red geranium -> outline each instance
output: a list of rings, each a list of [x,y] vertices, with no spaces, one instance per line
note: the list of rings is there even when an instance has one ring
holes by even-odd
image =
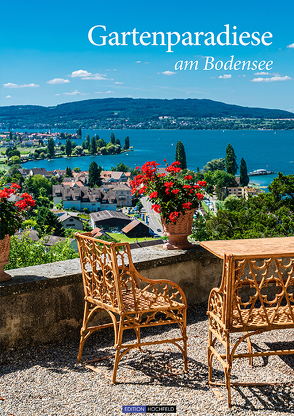
[[[21,224],[24,219],[25,214],[31,207],[35,206],[35,202],[32,198],[32,196],[25,192],[20,195],[16,192],[22,188],[16,183],[12,183],[12,184],[9,188],[5,188],[0,191],[1,229],[1,241],[7,235],[12,236],[21,226]]]
[[[201,188],[206,187],[206,182],[198,180],[197,184],[193,184],[193,177],[190,175],[180,175],[181,168],[179,162],[173,162],[170,166],[166,166],[165,173],[157,173],[157,167],[159,164],[154,161],[147,162],[142,166],[141,171],[131,182],[132,194],[142,195],[145,194],[152,203],[152,209],[156,212],[160,213],[165,219],[167,223],[172,222],[176,222],[178,217],[186,211],[190,209],[196,209],[199,205],[199,201],[204,197],[200,192]]]

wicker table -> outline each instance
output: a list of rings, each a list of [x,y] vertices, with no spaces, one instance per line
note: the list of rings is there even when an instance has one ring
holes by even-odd
[[[230,383],[230,376],[233,359],[248,357],[251,365],[253,357],[289,354],[294,354],[294,349],[290,349],[268,350],[253,352],[249,336],[278,329],[294,328],[294,237],[211,241],[199,243],[203,247],[223,260],[223,272],[221,286],[211,290],[208,305],[209,327],[208,362],[209,370],[209,381],[210,385],[221,384],[212,382],[212,361],[214,357],[222,364],[225,375],[225,383],[228,393],[228,406],[231,407],[231,398],[230,387],[234,384],[242,385],[242,383]],[[246,338],[249,352],[236,353],[237,349]],[[246,333],[231,344],[230,334],[241,332]],[[219,343],[224,352],[218,351]],[[256,383],[246,383],[246,385],[256,385]]]

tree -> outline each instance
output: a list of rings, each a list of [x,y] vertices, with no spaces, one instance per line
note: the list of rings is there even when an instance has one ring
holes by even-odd
[[[73,151],[73,154],[76,155],[81,155],[83,153],[83,149],[82,146],[76,146]]]
[[[90,154],[94,155],[94,153],[95,155],[97,151],[96,146],[96,142],[95,137],[94,135],[91,139],[91,141],[89,150]]]
[[[72,152],[72,146],[71,141],[68,137],[66,140],[65,149],[66,154],[68,157],[71,156]]]
[[[73,171],[77,173],[81,172],[81,169],[79,167],[75,167],[74,166]]]
[[[124,150],[128,150],[129,148],[129,144],[130,144],[129,140],[129,136],[128,135],[125,139],[124,147],[123,148]]]
[[[100,137],[97,141],[97,135],[96,137],[96,141],[97,147],[101,148],[102,147],[106,147],[107,145],[107,143],[101,138]]]
[[[185,146],[181,143],[183,142],[178,141],[177,144],[175,158],[176,161],[180,162],[180,167],[183,169],[187,169],[186,155],[184,147]]]
[[[121,146],[120,140],[118,138],[115,140],[115,144]]]
[[[57,236],[64,236],[64,229],[61,222],[59,221],[57,216],[52,212],[51,212],[49,208],[41,206],[38,210],[37,218],[36,219],[38,226],[38,234],[42,235],[46,233],[47,234],[53,234]]]
[[[72,176],[72,172],[71,168],[67,166],[66,169],[65,176],[67,177],[71,177]]]
[[[102,169],[100,166],[99,167],[95,161],[94,161],[90,164],[89,171],[89,176],[88,183],[89,187],[94,187],[94,185],[101,186],[101,184],[102,182],[100,177]]]
[[[242,157],[240,164],[240,185],[243,186],[247,186],[249,182],[249,177],[247,171],[247,166],[245,161]]]
[[[26,178],[24,183],[24,187],[27,192],[33,193],[35,197],[39,197],[39,192],[41,188],[45,188],[47,192],[47,195],[50,195],[52,191],[52,182],[48,179],[41,175],[34,175],[34,176]]]
[[[111,142],[114,146],[115,142],[115,137],[114,133],[111,133],[110,143]]]
[[[79,137],[79,140],[82,136],[82,133],[81,128],[79,128],[76,133],[78,139]]]
[[[237,172],[238,166],[236,160],[236,156],[233,147],[230,145],[232,144],[228,144],[226,151],[225,166],[227,173],[229,173],[235,175]]]
[[[208,164],[204,166],[203,169],[204,172],[209,171],[224,170],[225,168],[225,160],[222,158],[218,158],[220,159],[214,159],[206,163]]]
[[[49,137],[48,141],[47,148],[48,157],[53,158],[55,153],[55,146],[54,141],[52,137]]]
[[[132,169],[128,166],[120,162],[121,163],[118,163],[115,167],[111,167],[111,171],[126,172],[130,172]]]

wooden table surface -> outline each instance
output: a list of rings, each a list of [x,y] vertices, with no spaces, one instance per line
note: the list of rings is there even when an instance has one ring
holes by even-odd
[[[217,256],[223,259],[225,254],[228,255],[230,254],[236,256],[252,258],[257,257],[264,257],[272,255],[290,255],[294,256],[294,237],[280,237],[276,238],[245,239],[235,240],[222,240],[206,241],[200,242],[200,245]]]

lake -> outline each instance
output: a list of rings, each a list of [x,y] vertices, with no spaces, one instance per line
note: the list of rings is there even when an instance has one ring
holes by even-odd
[[[79,167],[83,170],[88,170],[90,164],[94,159],[105,171],[121,162],[133,168],[140,166],[147,161],[154,160],[158,163],[162,163],[165,158],[169,164],[174,160],[177,141],[181,141],[184,145],[186,152],[188,169],[195,170],[200,169],[209,161],[216,158],[225,158],[227,144],[229,143],[234,147],[238,165],[242,157],[246,161],[248,172],[258,169],[263,169],[283,172],[285,174],[294,174],[294,131],[290,130],[265,131],[261,130],[206,130],[118,130],[114,130],[115,137],[121,140],[122,147],[126,136],[130,137],[130,144],[135,150],[118,155],[74,157],[50,160],[31,161],[23,164],[23,168],[43,167],[49,170]],[[88,133],[90,137],[97,134],[107,142],[110,141],[111,130],[82,130],[83,138],[75,142],[80,145]],[[262,186],[267,186],[276,175],[267,175],[251,177],[251,181]],[[71,133],[75,133],[75,130],[55,130]],[[63,144],[66,140],[60,140]]]

